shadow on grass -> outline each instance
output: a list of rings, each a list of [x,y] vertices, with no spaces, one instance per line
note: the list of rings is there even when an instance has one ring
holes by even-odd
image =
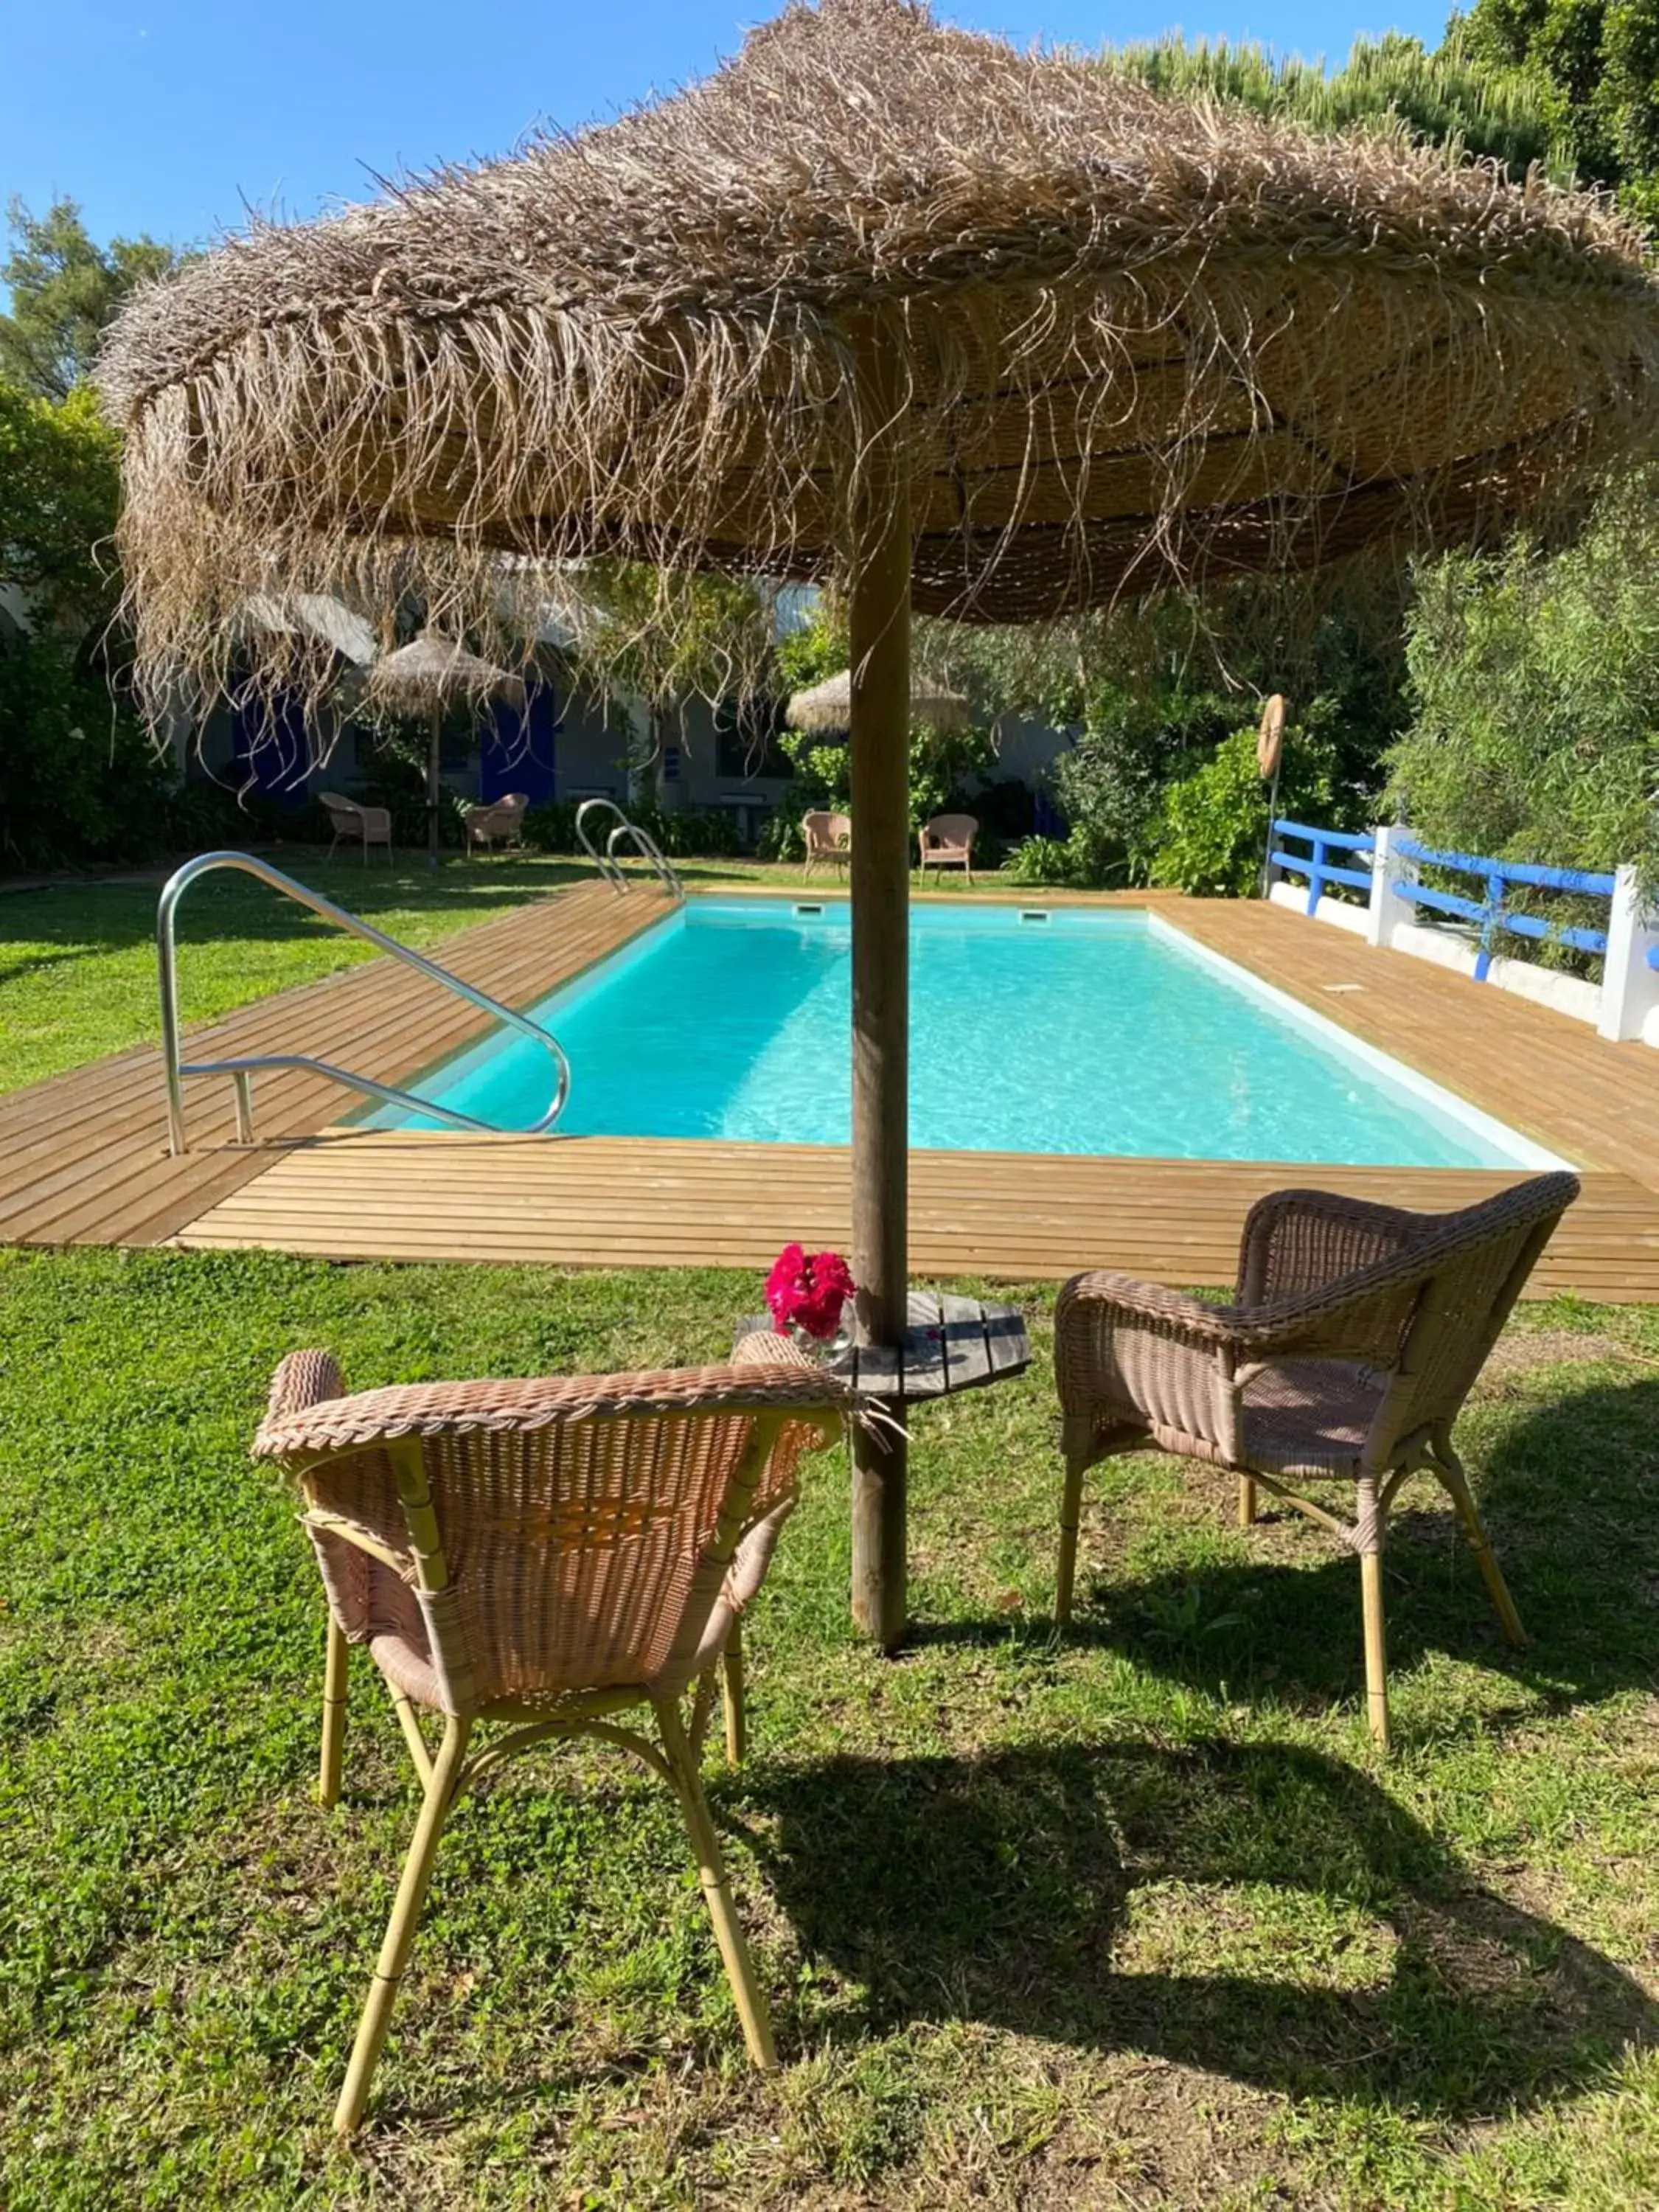
[[[1476,1486],[1483,1516],[1530,1641],[1518,1649],[1504,1641],[1474,1560],[1450,1510],[1401,1509],[1390,1516],[1384,1565],[1389,1671],[1398,1677],[1433,1650],[1477,1662],[1509,1676],[1553,1711],[1654,1685],[1659,1630],[1659,1517],[1653,1506],[1654,1469],[1659,1466],[1659,1380],[1575,1388],[1514,1413],[1482,1449]],[[1359,1574],[1353,1557],[1340,1552],[1310,1565],[1261,1558],[1167,1570],[1150,1577],[1085,1571],[1070,1639],[1115,1648],[1148,1669],[1214,1695],[1246,1696],[1261,1690],[1309,1709],[1355,1696],[1364,1687]],[[931,1640],[1001,1641],[1009,1634],[1006,1621],[934,1629]],[[1296,1517],[1264,1497],[1264,1512]]]
[[[755,1796],[777,1820],[775,1843],[758,1847],[803,1943],[862,1987],[863,2005],[847,2033],[888,2033],[914,2021],[971,2020],[1079,2046],[1153,2053],[1298,2097],[1329,2097],[1459,2119],[1510,2109],[1595,2083],[1627,2044],[1651,2041],[1659,2014],[1626,1972],[1559,1928],[1474,1887],[1431,1833],[1359,1772],[1303,1747],[1206,1745],[1177,1750],[1129,1742],[1001,1752],[980,1758],[836,1759],[754,1783]]]

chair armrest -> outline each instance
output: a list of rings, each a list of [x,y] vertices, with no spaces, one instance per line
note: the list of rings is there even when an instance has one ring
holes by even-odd
[[[1435,1229],[1437,1218],[1317,1190],[1291,1189],[1273,1193],[1256,1202],[1247,1217],[1241,1241],[1238,1297],[1241,1307],[1256,1308],[1332,1285],[1410,1249]]]
[[[268,1399],[266,1421],[276,1421],[345,1395],[343,1373],[332,1355],[323,1350],[297,1351],[284,1357],[275,1371]]]
[[[1072,1279],[1060,1291],[1055,1310],[1055,1370],[1062,1407],[1069,1420],[1085,1420],[1096,1430],[1117,1427],[1193,1440],[1228,1462],[1237,1455],[1239,1420],[1234,1373],[1247,1344],[1236,1310],[1212,1306],[1182,1293],[1109,1271],[1094,1271]]]

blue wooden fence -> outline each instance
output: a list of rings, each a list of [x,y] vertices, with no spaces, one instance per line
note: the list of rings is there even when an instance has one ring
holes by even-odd
[[[1606,955],[1607,931],[1565,926],[1513,908],[1507,896],[1511,886],[1547,889],[1611,899],[1615,889],[1614,874],[1504,861],[1424,846],[1402,835],[1390,841],[1393,854],[1403,860],[1482,878],[1485,896],[1478,899],[1404,880],[1396,880],[1391,887],[1414,903],[1474,924],[1480,932],[1474,978],[1486,979],[1499,933],[1505,933],[1525,939],[1560,943],[1589,954]]]
[[[1308,884],[1306,914],[1315,915],[1326,884],[1337,884],[1370,892],[1374,848],[1370,833],[1350,833],[1301,824],[1291,820],[1275,818],[1271,823],[1269,860],[1275,867],[1306,877]],[[1351,854],[1364,860],[1364,868],[1332,862],[1327,856],[1331,852]],[[1309,844],[1312,851],[1304,856],[1281,849],[1284,839]]]

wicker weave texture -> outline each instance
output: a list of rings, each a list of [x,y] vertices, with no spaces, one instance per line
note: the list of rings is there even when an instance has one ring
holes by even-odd
[[[279,1369],[254,1449],[303,1482],[309,1527],[334,1616],[350,1641],[368,1644],[387,1677],[419,1703],[453,1713],[482,1711],[500,1700],[553,1705],[575,1693],[623,1686],[675,1695],[708,1660],[758,1583],[794,1496],[798,1460],[845,1408],[842,1386],[781,1340],[747,1340],[731,1365],[604,1376],[414,1385],[344,1395],[338,1365],[324,1352],[294,1353]],[[425,1486],[436,1535],[424,1537],[410,1500]]]
[[[1265,1468],[1338,1476],[1389,1468],[1409,1438],[1453,1421],[1544,1241],[1579,1188],[1576,1177],[1564,1173],[1535,1177],[1478,1205],[1443,1216],[1416,1214],[1313,1191],[1285,1190],[1261,1201],[1248,1218],[1241,1247],[1239,1303],[1220,1308],[1105,1271],[1082,1274],[1064,1286],[1056,1307],[1056,1376],[1070,1435],[1091,1430],[1104,1450],[1144,1437],[1184,1455],[1240,1468]]]

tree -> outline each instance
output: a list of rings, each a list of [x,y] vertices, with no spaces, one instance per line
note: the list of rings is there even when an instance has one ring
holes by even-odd
[[[114,238],[106,248],[96,245],[87,232],[76,202],[64,198],[54,201],[44,217],[35,217],[21,198],[9,202],[10,252],[0,271],[13,296],[10,313],[0,313],[0,372],[26,391],[50,399],[63,401],[89,374],[103,333],[132,290],[140,283],[167,273],[180,258],[173,248],[143,234],[135,239]]]
[[[1246,106],[1259,113],[1302,121],[1318,132],[1334,132],[1364,125],[1402,131],[1419,143],[1455,147],[1470,155],[1496,160],[1517,180],[1536,162],[1550,167],[1565,182],[1571,163],[1544,84],[1490,40],[1467,38],[1461,20],[1454,17],[1441,48],[1431,52],[1419,40],[1398,33],[1355,42],[1345,67],[1327,76],[1322,63],[1277,58],[1257,44],[1183,40],[1178,34],[1104,55],[1103,63],[1159,90]],[[1495,0],[1498,6],[1529,5],[1533,0]]]
[[[1570,160],[1585,181],[1616,187],[1634,212],[1650,222],[1659,210],[1659,0],[1477,0],[1469,15],[1452,25],[1476,65],[1518,76],[1547,119],[1557,157]]]
[[[118,497],[119,441],[103,417],[91,387],[78,386],[59,402],[42,398],[0,378],[0,580],[20,586],[30,597],[37,628],[82,635],[106,618],[116,597],[113,567],[103,552],[115,526]]]
[[[1578,542],[1551,556],[1522,541],[1493,559],[1453,556],[1420,569],[1407,642],[1414,717],[1389,756],[1390,797],[1427,842],[1469,852],[1596,870],[1633,860],[1659,881],[1659,483],[1646,471],[1613,489]]]

